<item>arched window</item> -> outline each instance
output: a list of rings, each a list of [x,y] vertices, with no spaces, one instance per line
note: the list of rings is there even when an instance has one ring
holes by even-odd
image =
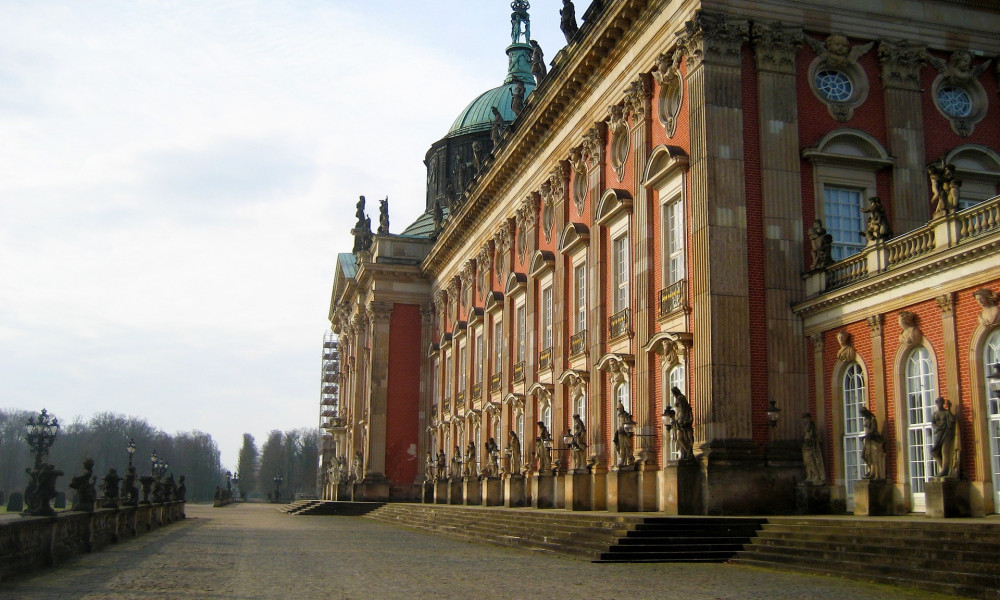
[[[667,374],[667,389],[664,397],[666,406],[672,404],[672,397],[671,392],[672,388],[677,387],[682,393],[686,394],[686,373],[684,365],[679,364],[672,367]],[[673,435],[669,435],[667,441],[667,460],[679,460],[680,454]]]
[[[844,438],[843,442],[844,456],[845,483],[848,496],[853,496],[854,483],[865,475],[864,466],[862,458],[862,439],[864,432],[863,419],[860,413],[866,402],[867,392],[863,372],[860,365],[856,362],[849,365],[844,373],[842,382],[843,404],[843,426]]]
[[[501,435],[501,420],[500,415],[501,414],[497,413],[492,416],[493,423],[493,436],[494,440],[498,445],[503,443],[503,439]]]
[[[1000,398],[997,393],[990,390],[989,380],[985,380],[984,385],[988,395],[990,447],[993,487],[995,499],[995,506],[1000,506]],[[1000,364],[1000,329],[993,331],[986,341],[983,355],[984,365],[983,373],[987,376],[993,372],[994,365]]]
[[[516,425],[515,429],[518,437],[521,442],[523,448],[525,447],[524,428],[525,423],[524,416],[523,412],[518,412],[516,419]]]
[[[910,483],[914,511],[924,511],[924,485],[927,479],[935,474],[935,464],[931,455],[931,447],[933,442],[932,415],[935,409],[934,399],[935,389],[935,372],[928,349],[918,346],[909,355],[905,364],[905,373],[907,417],[908,430],[907,435]]]
[[[584,424],[586,425],[587,419],[586,394],[582,392],[579,392],[574,399],[574,414],[579,415]]]
[[[551,433],[552,429],[552,410],[550,405],[545,405],[542,411],[542,417],[541,419],[545,426]]]
[[[615,391],[615,397],[617,401],[620,401],[625,410],[631,413],[630,399],[628,383],[624,382],[619,384]]]

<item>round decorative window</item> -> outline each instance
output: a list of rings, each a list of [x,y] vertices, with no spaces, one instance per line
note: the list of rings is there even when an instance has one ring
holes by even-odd
[[[967,117],[972,113],[973,103],[970,95],[965,89],[949,86],[943,86],[938,90],[937,97],[938,103],[941,109],[950,116],[957,117]]]
[[[839,71],[833,70],[822,70],[817,73],[815,79],[815,87],[828,101],[845,102],[850,99],[854,91],[851,79],[845,74]]]

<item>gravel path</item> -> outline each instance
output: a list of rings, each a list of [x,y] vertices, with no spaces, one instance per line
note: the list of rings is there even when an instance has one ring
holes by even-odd
[[[846,600],[935,599],[947,596],[829,577],[804,575],[735,565],[639,564],[597,564],[535,552],[465,542],[356,517],[289,516],[276,511],[273,505],[247,504],[215,509],[204,505],[187,505],[188,520],[94,553],[75,558],[58,567],[0,584],[0,600],[122,600],[147,599],[196,600],[233,599],[274,600],[349,599],[498,599],[543,598],[551,600],[676,598],[680,600],[758,599],[765,600],[815,598]]]

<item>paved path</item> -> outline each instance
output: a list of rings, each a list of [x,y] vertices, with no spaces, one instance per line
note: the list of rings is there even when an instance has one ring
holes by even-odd
[[[188,505],[188,520],[72,560],[59,567],[0,584],[0,600],[119,600],[148,599],[193,600],[236,599],[258,600],[367,599],[501,599],[542,598],[549,600],[676,598],[682,600],[758,599],[767,600],[814,598],[847,600],[938,599],[946,596],[828,577],[803,575],[735,565],[637,564],[597,564],[545,554],[464,542],[356,517],[288,516],[268,505],[250,504],[218,508]]]

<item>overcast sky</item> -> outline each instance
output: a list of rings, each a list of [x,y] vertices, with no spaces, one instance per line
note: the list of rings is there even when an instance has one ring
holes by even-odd
[[[510,2],[505,0],[170,0],[0,0],[0,408],[47,409],[66,422],[104,410],[139,416],[167,432],[202,430],[218,440],[225,466],[233,468],[244,431],[262,443],[268,431],[317,425],[320,360],[336,253],[350,250],[355,201],[363,193],[375,223],[379,198],[389,196],[391,232],[399,232],[423,210],[424,153],[476,95],[503,82],[510,34]],[[550,60],[564,43],[558,28],[560,0],[532,2],[532,32]],[[577,2],[579,15],[589,2]]]

